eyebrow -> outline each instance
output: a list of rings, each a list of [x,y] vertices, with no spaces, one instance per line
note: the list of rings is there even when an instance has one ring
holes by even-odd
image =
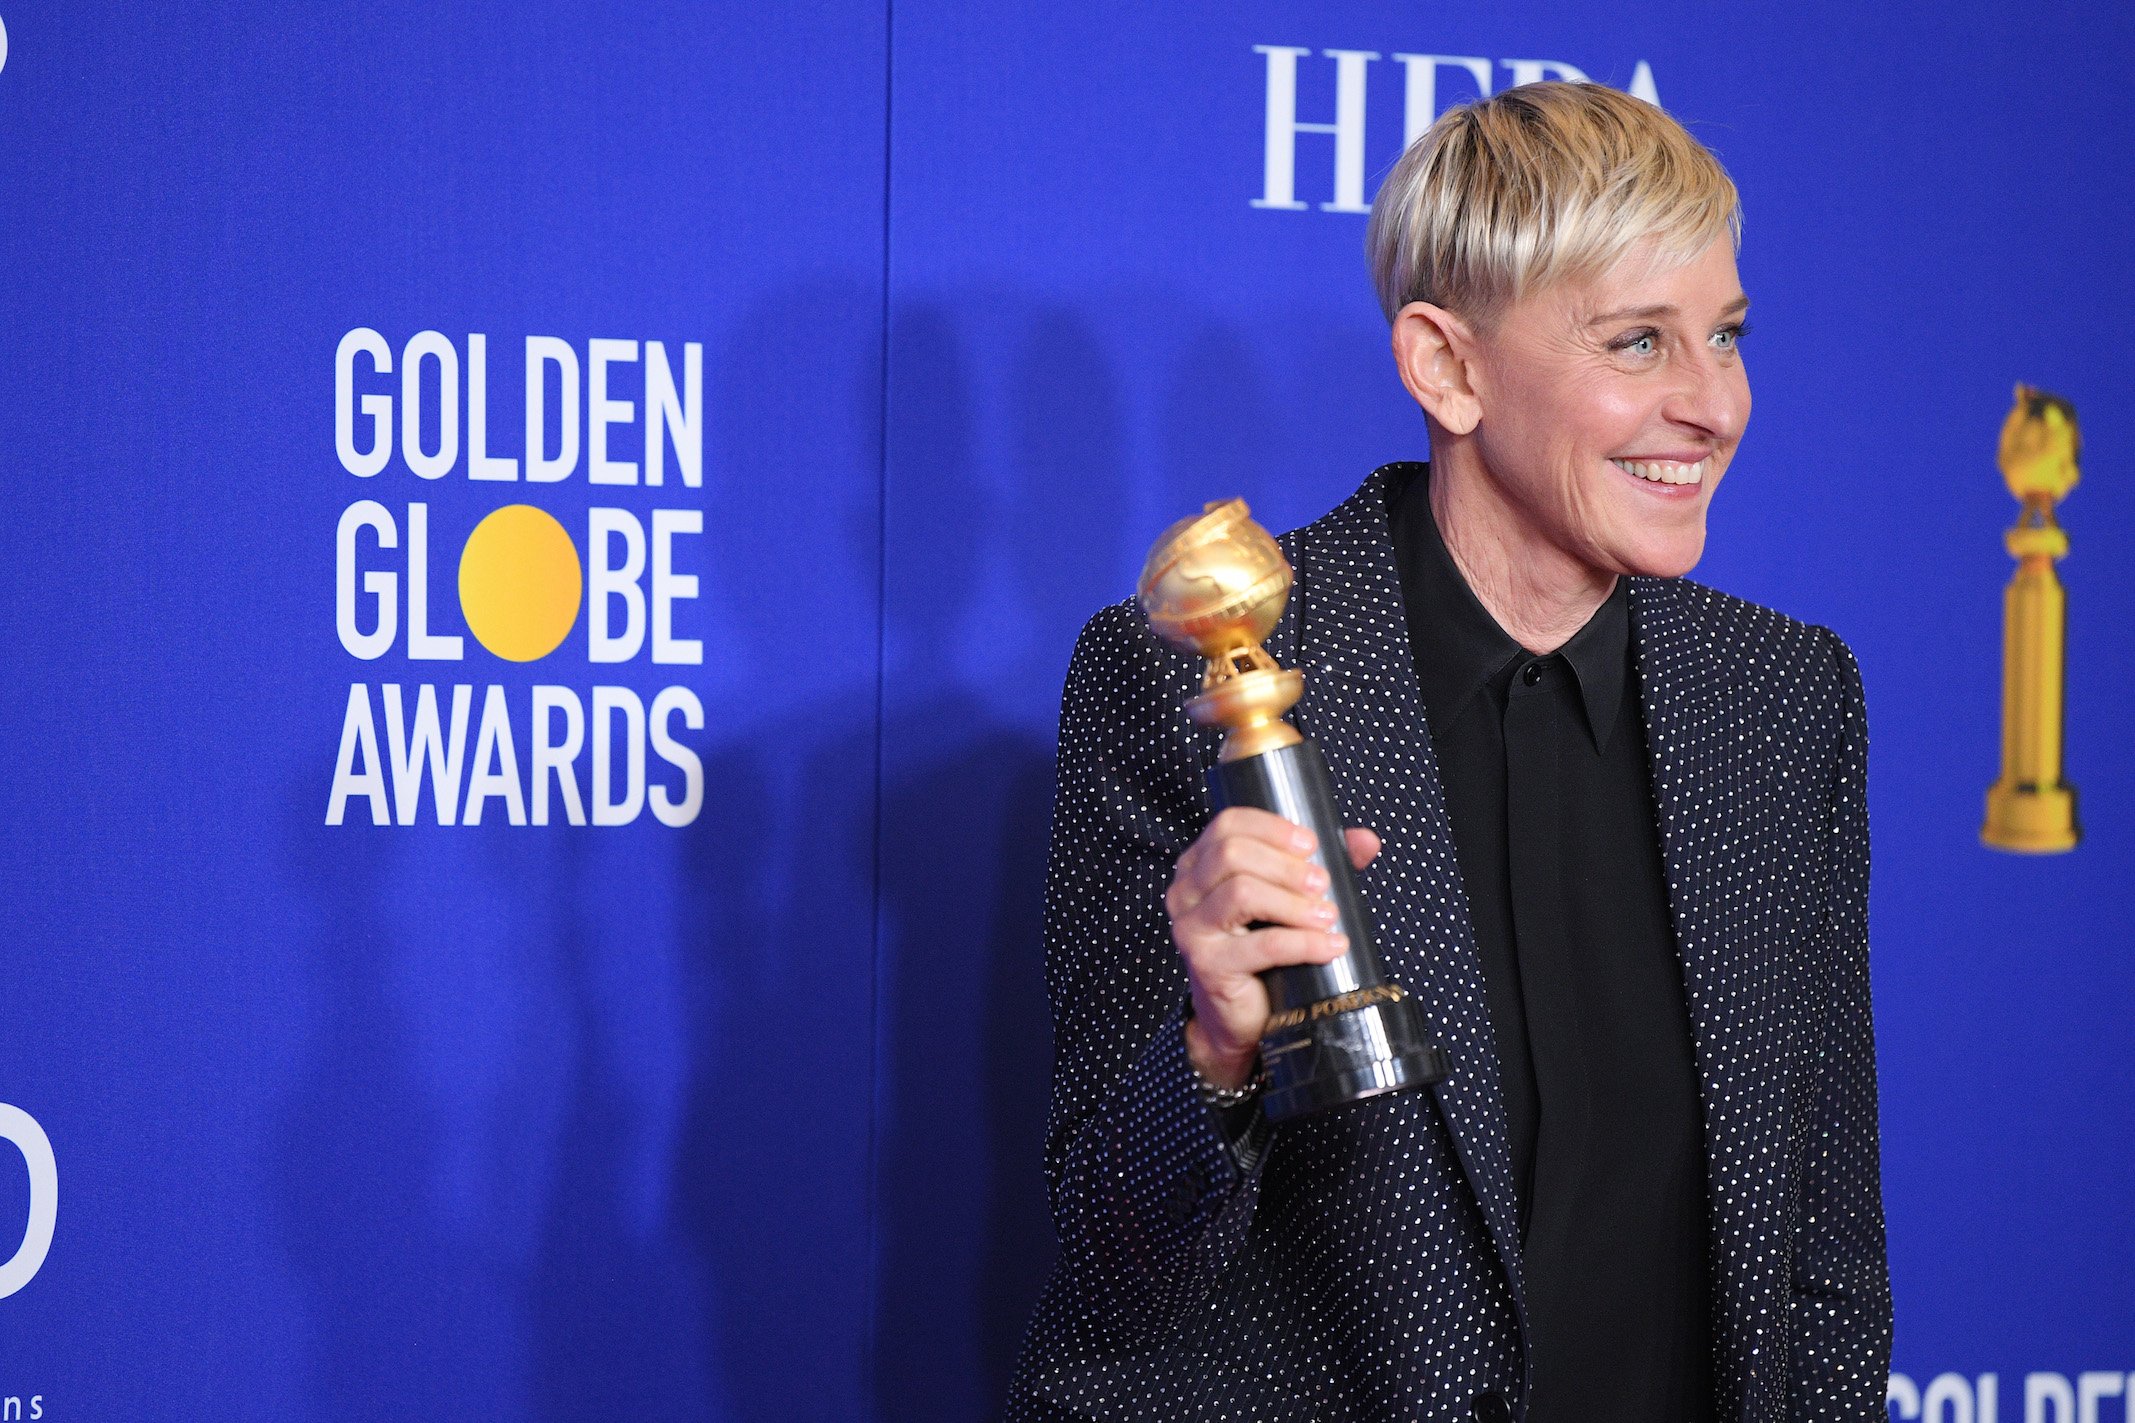
[[[1623,309],[1590,318],[1588,325],[1600,325],[1623,320],[1645,320],[1662,319],[1679,315],[1679,308],[1671,304],[1657,304],[1641,307]],[[1746,311],[1751,303],[1746,295],[1740,295],[1722,309],[1720,315],[1725,316],[1735,315]]]

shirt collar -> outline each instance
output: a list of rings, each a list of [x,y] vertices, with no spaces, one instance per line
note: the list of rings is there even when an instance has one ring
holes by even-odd
[[[1392,531],[1412,650],[1426,715],[1434,733],[1445,730],[1484,686],[1512,664],[1535,659],[1498,625],[1472,592],[1445,545],[1430,506],[1426,469],[1406,475],[1392,500]],[[1572,668],[1596,750],[1605,750],[1622,704],[1629,659],[1628,580],[1619,577],[1611,594],[1583,627],[1555,654]]]

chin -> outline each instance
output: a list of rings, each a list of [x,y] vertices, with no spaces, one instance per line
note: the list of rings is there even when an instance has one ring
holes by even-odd
[[[1625,551],[1626,555],[1620,561],[1622,571],[1631,575],[1658,578],[1673,578],[1685,576],[1692,571],[1701,559],[1705,541],[1705,531],[1701,522],[1696,530],[1670,536],[1639,540]]]

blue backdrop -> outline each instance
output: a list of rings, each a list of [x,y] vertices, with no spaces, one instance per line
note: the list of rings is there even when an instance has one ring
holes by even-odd
[[[1150,537],[1207,498],[1243,493],[1272,527],[1315,517],[1379,463],[1424,452],[1362,269],[1362,205],[1414,121],[1489,86],[1572,71],[1653,94],[1717,149],[1744,190],[1756,418],[1716,508],[1705,581],[1839,629],[1862,658],[1871,704],[1875,970],[1897,1338],[1892,1416],[1948,1423],[2115,1423],[2135,1415],[2135,1076],[2126,1065],[2135,991],[2121,890],[2134,874],[2135,389],[2129,383],[2135,24],[2118,4],[1597,8],[1556,3],[1431,12],[1389,3],[741,6],[383,5],[328,16],[248,4],[202,16],[0,1],[0,1104],[0,1258],[58,1202],[42,1263],[0,1300],[0,1418],[978,1419],[991,1414],[1052,1248],[1038,1163],[1050,1043],[1036,939],[1057,686],[1080,619],[1128,590]],[[2086,481],[2070,499],[2069,759],[2088,838],[2073,855],[2013,859],[1976,843],[1997,747],[2002,490],[1993,443],[2017,379],[2069,396],[2084,422]],[[573,595],[523,626],[493,620],[516,575]]]

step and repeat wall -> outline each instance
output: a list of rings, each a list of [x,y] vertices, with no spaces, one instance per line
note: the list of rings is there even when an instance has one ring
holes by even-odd
[[[1591,76],[1662,103],[1716,148],[1743,188],[1756,419],[1716,506],[1704,581],[1839,630],[1862,660],[1871,707],[1875,981],[1897,1340],[1891,1416],[1953,1423],[2115,1423],[2135,1416],[2135,938],[2126,927],[2135,863],[2134,253],[2135,24],[2120,5],[1411,6],[1387,3],[579,6],[154,7],[0,0],[0,1419],[982,1419],[992,1415],[1053,1247],[1038,1160],[1051,1048],[1037,933],[1058,686],[1080,620],[1127,591],[1153,534],[1207,499],[1242,493],[1275,528],[1316,517],[1380,463],[1424,454],[1424,425],[1395,382],[1361,256],[1365,208],[1404,140],[1446,105],[1534,78]],[[2019,380],[2066,396],[2082,421],[2084,482],[2069,496],[2067,754],[2085,835],[2069,854],[2010,856],[1978,841],[1998,753],[2005,490],[1995,440]]]

